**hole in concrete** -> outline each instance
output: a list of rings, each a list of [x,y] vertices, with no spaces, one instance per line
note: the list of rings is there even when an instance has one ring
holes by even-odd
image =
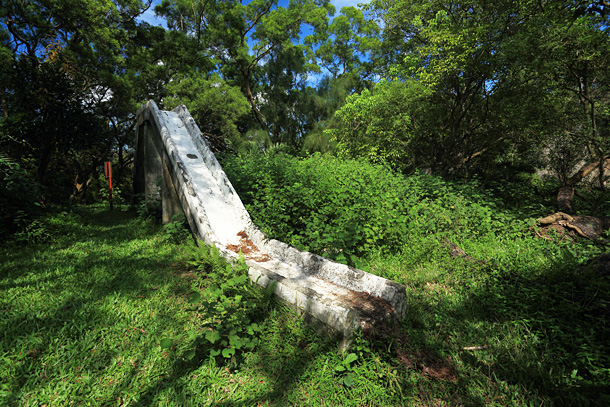
[[[196,159],[199,157],[193,154],[187,154],[187,157],[192,159]]]

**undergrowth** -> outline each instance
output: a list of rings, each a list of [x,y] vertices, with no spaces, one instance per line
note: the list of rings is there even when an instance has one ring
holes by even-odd
[[[529,207],[513,208],[476,184],[456,184],[420,173],[406,178],[381,167],[317,156],[302,160],[280,156],[232,161],[225,167],[255,219],[270,235],[366,269],[406,285],[407,317],[396,326],[383,325],[357,336],[349,352],[340,353],[334,340],[318,335],[297,316],[249,284],[243,264],[228,264],[212,249],[184,243],[192,240],[177,220],[163,229],[150,217],[103,207],[77,207],[47,214],[39,223],[47,238],[42,242],[7,244],[0,248],[0,405],[36,406],[74,404],[148,406],[154,405],[251,406],[317,405],[340,406],[439,406],[608,405],[610,401],[610,328],[608,324],[610,278],[603,264],[588,262],[605,249],[596,243],[569,243],[556,237],[552,242],[535,236],[534,216],[547,215],[548,209],[535,202]],[[459,246],[467,255],[453,258],[451,244]]]
[[[407,177],[395,173],[384,167],[358,161],[342,160],[333,157],[317,155],[304,159],[299,159],[285,155],[250,155],[241,157],[230,157],[224,160],[223,165],[233,184],[255,221],[269,237],[276,238],[306,250],[357,266],[357,259],[373,251],[381,250],[386,253],[394,253],[429,239],[474,237],[478,239],[502,235],[521,236],[528,234],[533,222],[520,216],[522,212],[501,211],[502,203],[474,182],[461,184],[448,182],[436,177],[420,173]],[[526,207],[531,216],[546,214],[548,209],[540,204],[533,203]]]
[[[236,264],[228,264],[221,256],[217,248],[204,246],[198,247],[193,244],[187,251],[190,255],[186,263],[204,276],[202,284],[206,287],[202,292],[196,291],[190,296],[191,312],[196,312],[203,330],[191,330],[188,335],[192,341],[186,357],[192,359],[198,352],[205,351],[212,357],[221,356],[226,359],[241,357],[243,352],[257,347],[260,343],[262,330],[259,323],[269,311],[273,293],[274,283],[261,290],[250,283],[246,263],[242,258]],[[175,341],[170,338],[164,338],[161,342],[162,349],[173,348]]]
[[[477,182],[459,183],[424,174],[402,176],[380,166],[316,155],[303,159],[279,155],[251,155],[224,159],[224,167],[257,224],[270,236],[366,270],[406,285],[409,306],[401,332],[391,336],[397,345],[390,353],[413,371],[418,367],[440,382],[421,384],[418,374],[414,383],[434,400],[439,397],[450,405],[604,405],[610,402],[610,327],[608,323],[610,300],[610,277],[606,268],[588,263],[589,259],[606,251],[605,246],[591,241],[572,243],[555,236],[549,241],[536,236],[536,218],[552,213],[545,197],[523,201],[501,198],[510,196],[509,191],[486,190]],[[463,250],[461,257],[452,252],[452,244]],[[526,191],[515,191],[514,196],[525,196]],[[447,393],[440,397],[439,386]]]
[[[71,208],[47,214],[42,220],[49,238],[43,243],[33,242],[27,246],[8,243],[0,249],[0,405],[15,406],[67,405],[132,406],[181,405],[187,406],[394,405],[402,403],[397,393],[385,384],[390,366],[371,351],[348,364],[350,376],[334,369],[349,359],[338,351],[335,341],[319,335],[287,308],[269,301],[268,293],[257,291],[244,280],[243,265],[227,263],[208,247],[195,248],[190,244],[166,238],[167,232],[148,217],[141,218],[124,208],[95,206]],[[191,300],[199,295],[210,306],[193,304]],[[211,341],[205,337],[212,332],[218,332],[218,338]],[[170,346],[162,346],[167,338],[171,339]],[[239,346],[235,335],[245,340]],[[200,339],[198,346],[192,341],[198,335]]]

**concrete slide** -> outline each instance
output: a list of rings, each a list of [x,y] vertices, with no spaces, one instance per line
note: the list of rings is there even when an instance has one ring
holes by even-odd
[[[147,200],[161,202],[164,223],[170,221],[174,214],[184,213],[195,236],[209,245],[215,245],[226,259],[233,260],[244,254],[251,279],[263,286],[275,281],[275,294],[318,328],[338,336],[346,346],[356,329],[365,328],[387,318],[403,318],[406,311],[406,296],[404,286],[383,278],[329,260],[314,254],[298,250],[279,241],[267,239],[255,225],[187,109],[183,105],[171,111],[161,111],[153,101],[149,101],[137,113],[136,152],[134,172],[134,194],[144,194]]]

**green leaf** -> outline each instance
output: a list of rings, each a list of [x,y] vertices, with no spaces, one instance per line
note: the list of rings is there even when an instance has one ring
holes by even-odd
[[[343,382],[346,386],[350,387],[354,385],[355,381],[355,376],[353,373],[349,373],[343,378]]]
[[[162,349],[166,349],[170,348],[174,346],[174,341],[170,338],[165,338],[160,341],[160,346]]]
[[[191,349],[184,354],[184,358],[189,359],[187,360],[192,360],[195,356],[196,352],[195,349]]]
[[[235,348],[226,348],[222,350],[222,354],[224,358],[229,358],[235,354]]]
[[[198,303],[201,301],[202,297],[200,293],[196,292],[194,293],[192,293],[189,299],[189,303],[193,304]]]
[[[207,331],[205,335],[206,340],[207,340],[213,344],[218,340],[220,339],[220,334],[218,331],[210,330],[212,331]]]
[[[244,342],[239,336],[233,333],[229,335],[229,344],[237,349],[240,349],[242,346]]]
[[[222,352],[219,350],[212,349],[211,351],[210,349],[210,355],[213,357],[219,356],[218,355]]]
[[[348,365],[357,360],[358,357],[357,356],[355,353],[351,353],[349,354],[348,354],[343,363],[347,365]]]

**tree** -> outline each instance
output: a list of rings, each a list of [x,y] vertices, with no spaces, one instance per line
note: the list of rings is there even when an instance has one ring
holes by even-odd
[[[410,120],[401,137],[399,127],[393,130],[393,145],[400,139],[403,146],[417,147],[408,161],[446,175],[466,174],[475,170],[482,154],[496,155],[505,150],[507,139],[526,133],[527,124],[522,124],[502,114],[512,109],[523,110],[519,105],[524,95],[534,97],[530,90],[532,85],[527,81],[503,81],[504,76],[525,78],[520,67],[506,58],[505,46],[518,30],[524,18],[519,8],[514,8],[511,1],[496,2],[492,4],[482,1],[467,2],[439,0],[435,1],[401,0],[394,1],[378,0],[371,3],[370,10],[375,17],[383,21],[383,46],[375,58],[385,64],[378,72],[393,83],[391,88],[384,85],[377,93],[380,98],[377,105],[382,106],[384,97],[392,98],[392,103],[397,103],[396,96],[401,94],[410,99],[417,98],[417,103],[407,100],[397,106],[413,109],[404,113]],[[401,161],[405,162],[404,151],[394,152],[394,157],[402,156]],[[397,90],[401,85],[408,88],[401,92]],[[344,143],[351,139],[346,133]]]
[[[380,41],[378,37],[380,30],[375,21],[366,18],[362,11],[352,6],[341,8],[341,14],[333,19],[327,30],[322,30],[307,38],[308,46],[317,47],[315,54],[319,65],[326,69],[333,78],[358,71],[365,78],[370,72],[367,66],[369,53],[379,47]]]
[[[383,22],[383,42],[379,52],[375,54],[377,73],[394,83],[392,93],[388,85],[379,85],[370,93],[351,99],[349,104],[360,107],[362,111],[347,106],[337,114],[346,124],[367,113],[372,116],[359,121],[360,127],[349,126],[341,132],[335,132],[343,147],[353,153],[375,147],[387,157],[403,155],[402,161],[447,175],[466,175],[477,171],[487,173],[494,165],[538,165],[553,155],[552,140],[558,140],[564,132],[578,133],[576,144],[590,146],[588,155],[597,161],[601,185],[606,161],[607,103],[608,87],[606,71],[608,51],[607,21],[599,2],[574,2],[502,1],[491,3],[483,1],[419,0],[374,0],[368,8],[369,14]],[[383,117],[395,108],[388,106],[390,102],[407,110],[402,113],[410,120],[403,130],[375,120],[377,114]],[[579,181],[596,166],[587,163],[578,173],[566,168],[565,184]],[[416,94],[397,90],[401,85],[408,89],[414,86],[422,89],[416,103],[407,102]],[[384,129],[381,134],[392,134],[392,139],[371,137],[380,124]],[[402,151],[390,155],[390,149],[402,147]],[[398,94],[405,98],[402,104],[397,102]],[[382,109],[373,115],[371,106]]]
[[[325,29],[328,20],[327,15],[335,10],[327,0],[320,2],[309,0],[291,1],[287,7],[279,7],[277,0],[254,0],[246,5],[234,0],[223,2],[209,2],[205,3],[200,0],[166,0],[156,8],[156,12],[168,19],[168,24],[171,28],[183,30],[195,37],[200,43],[199,49],[208,54],[217,64],[218,69],[227,83],[239,86],[248,100],[254,117],[261,128],[269,131],[271,125],[261,110],[260,105],[266,102],[260,88],[258,79],[264,75],[262,66],[269,62],[272,58],[276,61],[281,60],[293,66],[283,66],[288,70],[300,74],[303,70],[294,66],[296,60],[306,62],[308,58],[295,55],[299,52],[305,55],[312,53],[305,47],[298,47],[294,45],[300,38],[302,24],[309,24],[316,30]],[[314,66],[305,64],[305,70],[316,69]],[[267,69],[267,80],[273,76]],[[268,83],[268,90],[276,84]],[[254,45],[249,46],[250,40]]]
[[[212,76],[209,80],[201,75],[192,74],[181,78],[176,77],[167,86],[168,95],[163,100],[163,106],[167,109],[171,109],[181,104],[186,105],[199,127],[210,142],[214,150],[221,151],[227,148],[226,143],[239,143],[239,132],[237,127],[238,123],[249,111],[249,104],[238,88],[230,86],[217,75]]]
[[[608,125],[610,121],[610,77],[607,68],[610,63],[610,39],[608,35],[607,20],[602,13],[585,13],[575,18],[572,13],[550,6],[545,14],[552,19],[553,27],[539,33],[539,40],[542,44],[539,65],[543,67],[552,85],[565,94],[571,109],[566,112],[569,122],[565,129],[566,137],[574,140],[570,148],[573,158],[571,166],[558,173],[562,186],[558,199],[559,209],[566,212],[573,211],[571,199],[574,193],[574,187],[593,171],[597,171],[599,188],[604,189],[606,168],[610,165],[610,130]]]
[[[336,78],[328,76],[322,78],[319,82],[316,89],[311,91],[307,98],[309,108],[307,111],[308,118],[312,125],[308,131],[303,142],[303,149],[307,152],[334,152],[338,144],[334,138],[334,133],[326,130],[333,129],[337,131],[344,128],[344,122],[334,115],[345,103],[348,96],[355,93],[368,89],[372,86],[371,82],[363,80],[358,72],[348,72]]]
[[[3,70],[2,99],[3,120],[0,130],[0,144],[3,151],[34,169],[38,182],[48,182],[47,171],[52,162],[70,168],[75,162],[86,165],[89,171],[108,157],[112,141],[106,113],[108,101],[112,99],[117,85],[116,76],[124,71],[124,50],[130,35],[136,26],[134,19],[147,7],[138,0],[94,1],[72,0],[38,0],[25,2],[12,2],[2,7],[0,14],[2,38],[2,62],[7,71]],[[60,178],[75,176],[65,172]],[[77,185],[80,171],[76,170]]]
[[[372,90],[365,89],[359,94],[348,97],[345,105],[338,110],[336,116],[344,126],[327,130],[326,134],[338,143],[338,151],[351,157],[364,157],[373,162],[383,162],[391,164],[395,168],[406,170],[421,162],[417,157],[418,153],[415,147],[415,132],[417,128],[411,115],[416,109],[416,105],[423,102],[428,89],[414,81],[407,83],[397,81],[382,81],[374,86]]]

